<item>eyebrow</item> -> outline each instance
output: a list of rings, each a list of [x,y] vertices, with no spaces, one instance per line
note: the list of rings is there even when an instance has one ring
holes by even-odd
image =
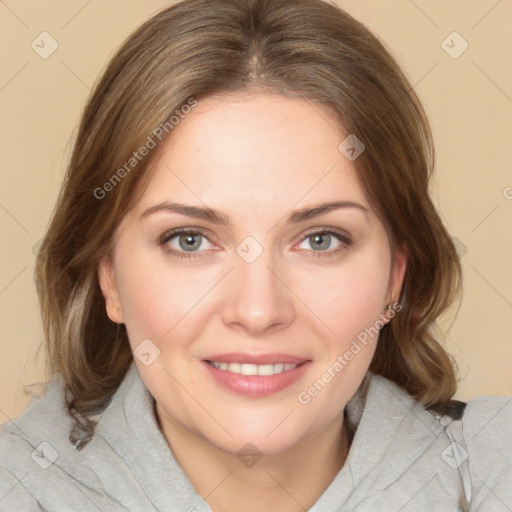
[[[141,214],[141,219],[153,214],[164,211],[165,212],[175,213],[210,222],[216,224],[230,227],[232,224],[230,218],[221,211],[207,207],[202,207],[173,202],[164,202],[148,208]],[[295,210],[287,217],[286,223],[296,224],[316,217],[337,209],[352,208],[368,214],[368,209],[361,204],[350,201],[332,201],[334,202],[323,203]]]

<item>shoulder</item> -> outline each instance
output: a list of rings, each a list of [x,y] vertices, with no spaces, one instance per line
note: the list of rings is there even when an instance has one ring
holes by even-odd
[[[75,423],[67,409],[66,387],[61,375],[55,375],[46,385],[44,394],[38,397],[33,397],[23,413],[0,426],[0,497],[0,512],[16,510],[83,510],[85,489],[91,488],[94,494],[101,486],[98,477],[89,466],[82,453],[76,449],[70,441],[69,436]]]
[[[486,459],[490,459],[494,465],[500,460],[507,465],[510,473],[512,466],[512,397],[498,397],[484,396],[468,401],[462,421],[464,436],[471,454],[482,462]]]
[[[512,397],[480,397],[470,401],[463,407],[455,402],[450,414],[438,415],[427,409],[395,383],[379,375],[372,375],[367,397],[359,391],[347,413],[358,424],[354,440],[357,449],[352,457],[351,475],[376,478],[369,493],[381,500],[394,500],[393,504],[399,503],[402,495],[411,500],[408,506],[416,506],[422,510],[431,507],[436,499],[440,500],[438,510],[447,510],[464,495],[471,497],[472,511],[495,510],[512,510]],[[358,450],[365,455],[361,459],[357,456]],[[379,461],[369,464],[370,457]]]
[[[22,464],[27,461],[22,455],[31,455],[42,442],[61,444],[65,435],[69,430],[73,422],[66,409],[65,386],[61,375],[55,375],[45,386],[45,390],[42,395],[33,397],[24,412],[19,416],[6,422],[0,426],[0,466],[13,466],[17,462]]]
[[[3,498],[0,502],[0,510],[15,510],[14,504],[18,507],[23,504],[23,510],[41,510],[38,502],[31,491],[28,475],[32,475],[47,468],[60,453],[66,439],[65,435],[69,430],[73,419],[67,414],[65,404],[65,388],[61,375],[56,375],[45,386],[45,390],[42,395],[33,397],[24,412],[19,416],[6,422],[0,426],[0,494]]]
[[[131,388],[136,380],[137,375],[135,367],[131,375],[132,379],[124,383],[124,393],[120,395],[107,406],[99,419],[95,433],[87,444],[80,446],[70,441],[70,434],[75,431],[76,421],[68,412],[66,386],[61,376],[56,376],[47,384],[45,394],[32,400],[22,414],[0,426],[0,512],[16,510],[31,511],[41,510],[50,511],[73,510],[145,511],[154,510],[144,488],[137,478],[136,472],[140,479],[138,464],[145,455],[140,456],[141,450],[132,450],[140,431],[131,431],[131,424],[127,424],[125,404],[131,405],[136,396]],[[142,395],[145,389],[141,381],[138,389]],[[147,464],[152,467],[151,457]]]
[[[468,401],[463,419],[465,434],[468,439],[483,438],[492,438],[501,430],[503,435],[508,434],[510,440],[512,433],[512,429],[510,428],[512,420],[512,397],[483,396]]]
[[[507,510],[507,507],[512,507],[512,488],[510,484],[512,480],[512,397],[495,397],[485,396],[468,401],[463,419],[463,432],[467,447],[467,453],[473,489],[473,502],[477,508],[483,502],[494,510]]]

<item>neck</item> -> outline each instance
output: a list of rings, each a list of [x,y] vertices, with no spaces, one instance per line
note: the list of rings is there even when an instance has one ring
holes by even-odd
[[[232,512],[238,510],[249,512],[257,511],[302,512],[311,508],[326,489],[343,466],[348,453],[350,438],[342,415],[316,435],[306,439],[284,452],[277,454],[265,454],[259,460],[247,458],[243,460],[236,454],[229,453],[196,436],[166,416],[157,404],[156,409],[160,427],[176,459],[198,494],[206,500],[213,512]]]

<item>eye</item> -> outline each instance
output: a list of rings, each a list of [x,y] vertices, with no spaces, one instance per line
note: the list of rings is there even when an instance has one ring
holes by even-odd
[[[204,247],[208,244],[213,245],[205,233],[201,229],[178,228],[173,230],[165,232],[158,240],[159,245],[170,255],[177,258],[189,258],[202,257],[201,253],[212,247]],[[308,250],[312,255],[320,257],[332,257],[348,248],[352,242],[348,235],[331,228],[326,228],[306,234],[302,239],[300,245],[308,241],[313,250]],[[337,242],[337,244],[333,250],[332,245]]]
[[[201,255],[194,254],[204,252],[205,240],[209,245],[211,243],[205,234],[201,230],[195,229],[178,228],[164,233],[159,239],[159,244],[170,254],[175,257],[182,258],[193,258]],[[199,250],[201,248],[204,250]]]
[[[306,242],[313,248],[312,252],[314,256],[329,257],[336,255],[350,246],[352,242],[349,236],[343,232],[339,232],[330,228],[324,228],[326,229],[319,230],[306,234],[302,239],[300,243],[302,244]],[[332,244],[337,244],[333,250],[332,248]]]

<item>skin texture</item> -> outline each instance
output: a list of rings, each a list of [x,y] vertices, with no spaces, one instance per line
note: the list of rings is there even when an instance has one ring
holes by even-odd
[[[374,337],[306,406],[296,397],[319,379],[365,328],[373,326],[388,305],[398,299],[405,269],[404,257],[397,252],[394,269],[387,235],[357,180],[353,165],[337,148],[345,135],[330,110],[299,98],[239,94],[205,98],[174,129],[152,166],[149,185],[116,230],[114,254],[100,262],[99,278],[110,319],[126,325],[132,349],[148,338],[161,353],[148,367],[135,357],[142,380],[155,398],[158,421],[175,457],[200,494],[206,497],[213,510],[302,510],[315,502],[344,463],[346,452],[342,410],[359,386],[371,362],[378,337]],[[257,354],[284,353],[310,360],[307,370],[296,383],[268,397],[246,397],[224,389],[213,380],[202,361],[210,355],[228,352]],[[140,217],[145,210],[167,201],[219,209],[232,220],[229,227],[163,210]],[[365,208],[344,207],[296,224],[286,223],[290,211],[332,201],[351,201]],[[207,238],[195,236],[195,251],[187,253],[183,234],[160,245],[160,236],[173,228],[202,229]],[[249,441],[263,456],[252,468],[244,465],[235,454]],[[262,253],[250,264],[236,252],[246,237],[251,235],[250,255],[260,246]],[[351,239],[349,246],[334,236],[319,241],[305,235],[330,228]],[[168,249],[195,256],[189,259],[173,256]]]

